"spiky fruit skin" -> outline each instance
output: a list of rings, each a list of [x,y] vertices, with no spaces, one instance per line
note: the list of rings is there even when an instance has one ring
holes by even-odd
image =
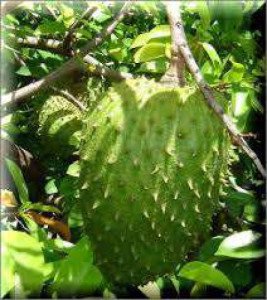
[[[38,115],[33,117],[32,123],[37,129],[38,136],[39,136],[43,145],[43,151],[54,154],[61,158],[66,158],[79,148],[80,144],[80,135],[83,122],[83,112],[66,98],[59,94],[53,94],[45,92],[39,96],[39,103],[37,103],[36,111],[38,111]],[[107,89],[107,83],[100,79],[96,78],[83,79],[78,82],[76,78],[65,78],[57,85],[57,89],[69,92],[73,96],[89,111],[91,111],[101,97],[102,93]]]
[[[42,141],[47,152],[52,153],[65,157],[77,149],[79,143],[78,142],[80,134],[82,127],[82,112],[73,104],[64,97],[63,96],[53,95],[46,100],[42,106],[38,115],[38,133]]]
[[[219,180],[222,170],[225,166],[225,153],[228,143],[225,131],[219,120],[205,103],[202,94],[194,88],[177,88],[163,87],[151,80],[141,79],[131,79],[113,86],[97,107],[87,118],[83,134],[85,138],[81,151],[81,203],[86,229],[94,249],[96,263],[108,281],[117,284],[144,284],[164,274],[172,273],[179,262],[197,245],[209,235],[212,216],[217,204],[220,184]]]

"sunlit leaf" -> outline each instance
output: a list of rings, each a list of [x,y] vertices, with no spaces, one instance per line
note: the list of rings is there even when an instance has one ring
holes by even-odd
[[[215,0],[211,1],[208,1],[208,3],[211,14],[213,20],[217,20],[223,31],[227,32],[229,31],[230,32],[235,30],[241,25],[243,17],[242,6],[242,1],[232,0],[224,1],[220,1]]]
[[[2,257],[7,260],[7,263],[12,261],[11,265],[14,273],[15,271],[19,278],[26,295],[37,296],[37,298],[40,293],[41,289],[49,268],[45,263],[44,260],[42,248],[42,244],[37,241],[32,237],[26,233],[15,231],[5,231],[1,233],[1,242],[4,248],[4,252],[1,253]],[[13,276],[11,273],[11,269],[9,268],[8,272],[7,276],[9,281],[13,281]],[[13,286],[9,283],[9,287]],[[5,270],[3,270],[3,271],[5,275]]]
[[[142,62],[146,62],[165,56],[165,51],[166,47],[164,44],[160,43],[148,43],[137,51],[134,56],[134,59],[136,63]]]
[[[74,11],[72,7],[69,6],[62,3],[60,3],[60,7],[62,14],[63,18],[63,22],[67,29],[71,24],[73,24],[75,20],[74,14]]]
[[[76,161],[70,165],[67,170],[66,174],[71,176],[74,177],[79,177],[80,171],[80,165],[79,161]]]
[[[54,194],[58,192],[58,189],[56,185],[56,180],[54,179],[50,179],[52,180],[49,180],[45,186],[45,189],[46,193],[50,195],[50,194]]]
[[[213,46],[210,44],[205,42],[203,43],[202,44],[203,48],[204,48],[212,62],[215,69],[217,73],[220,73],[221,71],[222,63],[220,58],[217,52]]]
[[[239,117],[248,112],[249,108],[248,95],[249,95],[248,91],[244,90],[240,90],[232,94],[232,101],[233,113],[235,117]]]
[[[231,281],[222,272],[207,264],[202,262],[194,261],[195,262],[190,262],[185,265],[180,271],[178,275],[187,279],[191,280],[204,284],[213,286],[217,288],[222,289],[229,292],[234,293],[234,287]]]
[[[32,74],[28,67],[26,66],[21,66],[16,72],[16,74],[23,76],[32,76]]]
[[[137,71],[137,72],[142,73],[157,73],[162,74],[166,71],[168,66],[168,61],[167,63],[166,59],[156,59],[156,60],[149,62],[143,63]]]
[[[101,274],[97,268],[92,265],[92,250],[91,250],[87,239],[83,238],[70,250],[69,254],[66,258],[61,261],[56,271],[51,288],[54,293],[58,296],[63,297],[67,297],[80,295],[87,296],[94,291],[100,286],[102,282],[102,278]]]
[[[245,66],[239,63],[235,63],[237,62],[232,61],[232,67],[228,72],[224,74],[223,79],[224,82],[240,82],[243,78],[245,70]]]
[[[170,26],[168,25],[160,25],[156,27],[149,32],[141,34],[135,39],[131,47],[131,48],[135,48],[140,47],[146,45],[149,41],[153,39],[153,42],[158,42],[157,39],[166,38],[166,37],[170,37]]]
[[[192,13],[197,13],[200,15],[202,22],[204,28],[207,28],[210,24],[210,14],[208,6],[206,1],[188,1],[186,4],[186,10],[187,10]]]
[[[198,258],[201,261],[206,262],[214,258],[214,254],[217,250],[219,246],[223,240],[224,239],[223,236],[218,236],[214,237],[209,240],[200,248]]]
[[[224,239],[220,245],[215,255],[220,256],[224,256],[234,258],[246,259],[259,258],[265,256],[265,251],[262,244],[262,234],[250,230],[239,232],[240,233],[235,233]]]

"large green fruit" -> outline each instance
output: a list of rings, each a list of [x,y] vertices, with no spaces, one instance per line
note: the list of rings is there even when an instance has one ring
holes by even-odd
[[[80,109],[69,101],[64,97],[59,95],[53,95],[48,98],[44,103],[39,113],[38,118],[38,122],[39,126],[38,133],[46,147],[47,152],[53,152],[57,155],[64,157],[68,156],[72,152],[77,148],[81,129],[82,127],[82,113]]]
[[[83,112],[76,105],[72,103],[65,97],[60,94],[52,93],[44,93],[38,101],[42,103],[37,108],[38,114],[35,122],[37,125],[37,132],[44,146],[43,149],[46,153],[51,153],[63,158],[67,157],[79,148],[81,130],[83,123]],[[77,83],[72,77],[58,84],[57,88],[68,92],[86,108],[91,109],[95,106],[98,101],[100,96],[105,88],[106,83],[97,78],[84,79]]]
[[[201,93],[195,88],[178,88],[164,87],[152,80],[140,79],[131,79],[113,86],[92,113],[88,114],[83,134],[85,138],[81,151],[81,202],[86,228],[94,249],[96,263],[108,281],[117,284],[143,284],[159,276],[173,272],[180,261],[210,234],[212,216],[217,205],[220,186],[220,179],[226,166],[226,157],[228,141],[225,131],[219,120],[207,106]]]

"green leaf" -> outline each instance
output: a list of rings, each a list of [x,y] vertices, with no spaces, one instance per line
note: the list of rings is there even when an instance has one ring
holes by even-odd
[[[205,294],[207,293],[207,285],[197,282],[198,283],[195,283],[190,292],[190,297],[195,298],[205,298]]]
[[[229,190],[228,192],[227,190],[227,195],[224,200],[224,201],[226,204],[230,214],[235,217],[241,217],[244,210],[245,206],[251,203],[254,203],[256,200],[253,195],[254,194],[239,191],[239,192],[231,190]]]
[[[61,22],[57,21],[52,21],[46,20],[36,28],[35,33],[37,35],[57,34],[64,34],[66,30],[66,29],[65,25]]]
[[[2,240],[1,245],[1,300],[15,285],[15,274],[14,267],[15,269],[15,264],[9,252],[9,250],[3,242],[3,238]]]
[[[168,65],[168,63],[166,59],[163,59],[162,58],[149,62],[143,63],[137,71],[139,73],[149,73],[162,74],[166,72]]]
[[[16,74],[23,76],[32,76],[32,74],[28,67],[26,66],[21,66],[16,72]]]
[[[19,198],[21,202],[22,205],[29,203],[29,196],[28,189],[21,170],[15,162],[6,158],[5,160],[9,171],[12,176],[13,179],[19,195]]]
[[[255,223],[263,221],[262,220],[262,210],[260,204],[260,202],[256,199],[253,200],[255,201],[252,201],[246,205],[244,207],[243,217],[247,220],[251,222],[255,222]]]
[[[109,54],[118,61],[120,62],[124,61],[123,60],[127,55],[128,51],[125,46],[123,42],[121,41],[116,41],[112,43],[111,43],[108,50]]]
[[[193,13],[197,13],[199,14],[204,28],[207,28],[210,24],[210,14],[208,6],[206,1],[188,1],[188,3],[186,3],[186,8],[189,12]]]
[[[58,189],[56,185],[56,180],[54,179],[50,179],[52,180],[49,180],[45,186],[45,190],[47,194],[50,194],[48,195],[54,194],[58,192]]]
[[[209,7],[211,14],[213,20],[217,20],[222,31],[228,33],[226,32],[231,32],[235,30],[239,27],[242,22],[243,14],[242,9],[242,5],[243,5],[242,1],[233,0],[229,0],[227,1],[209,1]]]
[[[201,69],[201,71],[206,81],[210,84],[214,83],[215,79],[218,79],[219,76],[215,73],[214,68],[211,63],[210,61],[206,61],[203,65]]]
[[[72,8],[69,6],[62,3],[60,3],[60,8],[62,12],[63,22],[66,28],[67,28],[72,24],[73,24],[75,20],[74,16],[74,12],[73,8]]]
[[[16,231],[3,231],[1,234],[1,238],[2,246],[4,250],[1,253],[2,258],[8,262],[12,261],[11,265],[7,269],[1,270],[2,275],[4,272],[5,284],[5,290],[12,288],[14,276],[15,272],[17,276],[18,276],[26,295],[38,297],[42,288],[43,283],[48,272],[49,267],[45,264],[42,249],[42,244],[38,242],[33,238],[29,235],[25,233]],[[13,270],[13,275],[11,273]]]
[[[170,30],[170,26],[168,25],[159,25],[157,26],[150,31],[150,37],[152,38],[156,38],[169,37],[171,35]]]
[[[217,250],[219,246],[224,238],[223,236],[218,236],[212,238],[205,243],[204,244],[200,249],[198,257],[199,260],[205,262],[206,260],[206,262],[214,258],[214,254]]]
[[[144,33],[137,36],[137,37],[133,42],[131,46],[132,50],[134,48],[140,47],[144,45],[149,41],[150,37],[150,33],[148,32],[149,33]]]
[[[73,228],[77,227],[81,227],[83,224],[82,214],[80,208],[76,203],[75,205],[73,205],[68,215],[68,223],[69,227]]]
[[[61,56],[57,54],[55,54],[49,51],[43,50],[37,50],[37,51],[40,55],[41,58],[45,60],[50,58],[56,60],[60,61],[61,62],[63,60]]]
[[[102,278],[101,274],[97,268],[92,265],[92,251],[86,238],[82,238],[73,248],[70,249],[69,255],[65,259],[61,260],[59,265],[56,271],[55,276],[53,282],[51,286],[52,291],[58,296],[63,297],[73,297],[78,295],[81,296],[87,296],[96,290],[100,286],[102,282]]]
[[[247,230],[242,232],[236,233],[224,239],[224,240],[220,245],[215,255],[218,256],[222,256],[234,258],[245,259],[250,259],[264,257],[266,251],[261,247],[262,239],[262,234],[258,233],[251,230]]]
[[[224,74],[223,79],[224,82],[228,82],[232,83],[234,82],[238,82],[242,81],[245,71],[245,66],[239,63],[235,63],[237,62],[232,61],[232,67],[228,72]]]
[[[69,166],[67,170],[66,174],[71,176],[74,177],[79,177],[80,173],[80,165],[79,161],[76,161],[70,165]]]
[[[42,212],[50,212],[58,214],[62,213],[61,212],[59,209],[50,205],[45,205],[42,203],[31,203],[28,205],[24,206],[24,210],[36,210]]]
[[[93,14],[93,19],[100,23],[102,23],[106,21],[111,18],[111,15],[109,14],[104,13],[99,10],[97,11]]]
[[[266,284],[263,282],[257,284],[250,289],[245,296],[247,298],[251,299],[260,298],[264,299],[266,295],[265,293],[266,289]]]
[[[17,25],[19,26],[19,22],[13,15],[9,14],[8,13],[5,17],[4,21],[6,22],[4,23],[8,23],[12,24]]]
[[[251,107],[249,99],[249,91],[246,89],[236,89],[238,90],[233,90],[231,94],[232,110],[235,122],[239,131],[243,132],[246,131],[249,116],[251,109]]]
[[[137,51],[134,56],[134,60],[136,63],[143,62],[147,62],[161,57],[165,57],[165,51],[166,47],[165,44],[161,43],[149,43],[144,46]]]
[[[244,90],[239,90],[237,91],[232,93],[232,108],[234,116],[238,118],[249,111],[249,107],[248,96],[249,95],[248,91]]]
[[[194,261],[195,262],[190,262],[185,265],[180,271],[178,275],[187,279],[195,281],[203,284],[210,285],[217,288],[233,293],[234,293],[234,287],[232,283],[222,272],[207,264],[202,262]]]
[[[222,67],[222,62],[217,52],[213,46],[211,44],[204,42],[202,45],[204,49],[207,53],[213,64],[214,68],[218,74],[219,72],[220,74]]]
[[[251,263],[246,261],[232,260],[224,260],[226,261],[222,261],[218,262],[217,268],[225,274],[226,274],[233,284],[235,286],[236,290],[250,285],[253,279],[253,269]]]
[[[251,106],[254,110],[259,112],[262,113],[264,112],[264,109],[262,105],[259,101],[257,97],[258,95],[254,92],[256,91],[250,90],[249,95],[249,99]]]
[[[170,37],[170,26],[168,25],[160,25],[156,27],[149,32],[141,34],[133,41],[131,48],[135,48],[143,46],[147,44],[151,39],[155,39],[155,43],[156,41],[156,39],[162,39],[160,38]]]

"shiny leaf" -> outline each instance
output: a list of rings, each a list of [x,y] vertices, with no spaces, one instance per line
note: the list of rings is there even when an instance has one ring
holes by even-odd
[[[190,262],[185,265],[180,271],[178,275],[187,279],[195,281],[203,284],[210,285],[217,288],[233,293],[234,293],[234,287],[231,281],[222,272],[207,264],[202,262],[194,261],[195,262]]]
[[[248,259],[259,258],[265,256],[265,251],[262,246],[262,234],[250,230],[239,232],[240,233],[235,233],[224,239],[224,240],[220,245],[215,255],[220,256],[224,256],[233,258]]]
[[[29,196],[28,189],[21,170],[16,163],[6,158],[6,162],[8,169],[11,174],[16,186],[19,196],[19,198],[22,204],[26,204],[29,203]]]
[[[134,59],[136,63],[143,62],[147,62],[161,57],[165,57],[165,52],[166,46],[162,43],[148,43],[137,51],[134,56]]]

